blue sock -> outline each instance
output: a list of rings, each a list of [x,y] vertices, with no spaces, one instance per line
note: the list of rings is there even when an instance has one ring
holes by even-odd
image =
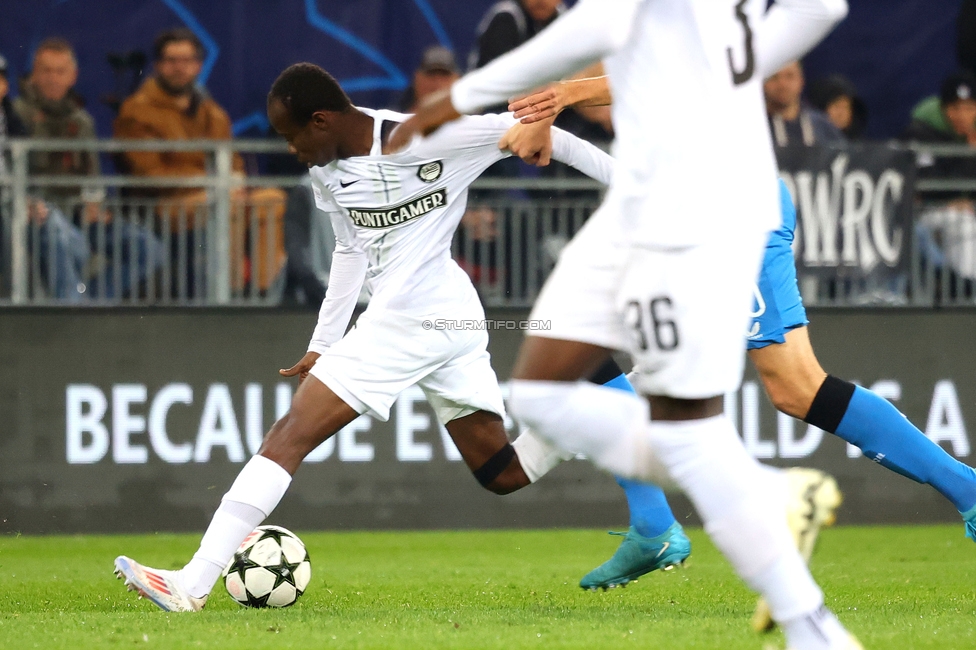
[[[814,406],[826,407],[831,395],[835,396],[836,412],[841,417],[835,428],[836,435],[861,449],[866,457],[897,473],[920,483],[931,485],[950,501],[963,514],[976,506],[976,471],[953,457],[935,443],[930,440],[888,401],[866,389],[828,377],[814,401]],[[853,385],[854,389],[845,410],[841,414],[842,401]],[[815,412],[812,406],[808,419]]]
[[[617,483],[624,489],[630,513],[630,524],[641,535],[645,537],[655,537],[663,533],[676,521],[662,489],[655,485],[635,481],[616,476]]]
[[[663,533],[676,521],[667,501],[663,491],[656,485],[634,481],[620,477],[616,477],[617,482],[624,489],[630,513],[630,523],[640,535],[647,537],[654,537]],[[601,382],[602,385],[632,393],[636,392],[624,374],[620,373],[607,381]]]

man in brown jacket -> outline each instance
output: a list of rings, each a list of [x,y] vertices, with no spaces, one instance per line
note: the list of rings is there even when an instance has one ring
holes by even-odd
[[[196,82],[202,68],[204,48],[197,36],[185,27],[163,32],[154,43],[154,75],[123,103],[114,125],[115,136],[119,138],[171,140],[205,139],[226,140],[233,137],[229,115]],[[282,230],[283,192],[273,189],[248,191],[243,188],[244,168],[242,159],[235,154],[232,168],[242,184],[232,193],[231,245],[232,287],[241,291],[249,281],[253,267],[256,290],[266,290],[280,269],[284,259]],[[178,297],[201,297],[204,284],[203,235],[209,201],[204,188],[159,188],[140,192],[142,196],[160,199],[158,211],[164,236],[169,234],[173,274],[171,294]],[[203,152],[161,152],[131,151],[124,154],[123,163],[132,175],[148,177],[192,177],[207,175],[207,154]],[[254,260],[245,259],[248,248],[258,251]],[[248,237],[255,238],[254,246],[247,247]]]

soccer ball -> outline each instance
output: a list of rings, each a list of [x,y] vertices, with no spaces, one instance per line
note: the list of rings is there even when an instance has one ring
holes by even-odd
[[[257,528],[247,536],[224,571],[225,585],[230,596],[242,606],[259,608],[268,607],[285,607],[293,605],[306,589],[311,579],[310,559],[304,543],[293,533],[282,527],[268,525]]]

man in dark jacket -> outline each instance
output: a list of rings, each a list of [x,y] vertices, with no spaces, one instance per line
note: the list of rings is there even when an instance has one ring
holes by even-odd
[[[788,64],[766,80],[764,84],[764,93],[773,141],[776,146],[800,145],[809,146],[845,142],[845,137],[823,112],[803,103],[802,97],[805,81],[803,71],[799,62],[794,61]]]
[[[514,49],[537,34],[541,30],[553,22],[565,8],[560,0],[503,0],[492,5],[483,17],[477,29],[475,45],[469,55],[468,68],[473,69],[483,67],[496,58]]]
[[[49,204],[37,196],[28,196],[28,226],[26,246],[28,251],[36,251],[36,255],[31,255],[29,272],[38,276],[41,282],[33,282],[31,286],[40,287],[46,295],[34,297],[61,300],[71,303],[81,302],[85,293],[84,277],[89,258],[88,247],[83,235],[57,207]],[[21,137],[29,135],[28,129],[9,97],[9,79],[6,59],[0,56],[0,153],[0,178],[10,173],[10,161],[5,159],[3,148],[7,137]],[[12,232],[10,220],[0,219],[0,272],[7,278],[12,271],[4,260],[11,259]],[[3,283],[5,292],[9,281],[5,278]]]
[[[73,218],[87,236],[91,253],[87,294],[96,298],[116,299],[137,291],[138,287],[132,285],[133,274],[138,285],[147,281],[162,261],[162,246],[148,230],[124,220],[122,214],[113,214],[104,208],[105,188],[83,188],[75,186],[55,186],[41,189],[38,194],[52,210],[56,209]],[[91,140],[97,137],[94,120],[74,90],[78,75],[77,59],[72,45],[61,38],[47,38],[40,43],[34,55],[31,74],[21,85],[21,96],[14,101],[15,108],[32,138],[78,140]],[[62,151],[32,152],[29,164],[31,175],[101,175],[98,153],[69,148]]]

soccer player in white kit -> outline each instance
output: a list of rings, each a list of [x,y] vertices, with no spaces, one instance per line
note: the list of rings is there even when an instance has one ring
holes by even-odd
[[[116,572],[128,585],[166,611],[200,611],[221,572],[246,536],[275,509],[305,456],[363,412],[385,421],[399,393],[419,384],[475,477],[489,490],[503,495],[534,481],[568,456],[527,431],[510,445],[503,426],[504,403],[487,350],[488,335],[482,324],[486,316],[471,281],[450,256],[451,239],[465,209],[468,186],[490,165],[511,154],[498,148],[499,141],[517,121],[510,115],[471,116],[394,155],[381,154],[385,136],[407,115],[356,108],[331,76],[313,64],[296,64],[283,71],[269,92],[268,111],[271,125],[288,140],[291,150],[309,166],[316,204],[330,215],[337,241],[327,293],[307,352],[300,362],[281,374],[302,379],[288,414],[273,425],[257,455],[246,464],[224,497],[192,560],[181,571],[155,570],[122,555],[115,560]],[[612,176],[614,160],[597,148],[565,132],[552,129],[554,157],[607,184]],[[370,294],[369,304],[349,333],[345,333],[364,283]]]
[[[614,99],[616,174],[604,204],[566,248],[534,307],[532,318],[552,319],[553,328],[543,336],[529,334],[514,369],[510,407],[515,417],[569,451],[580,452],[614,474],[647,480],[667,478],[689,494],[711,537],[747,584],[764,596],[793,650],[826,650],[861,647],[823,604],[823,596],[792,543],[777,492],[783,489],[778,475],[762,468],[748,455],[722,408],[723,395],[739,387],[744,361],[742,337],[749,320],[753,288],[768,233],[779,225],[777,177],[757,72],[797,58],[821,39],[846,13],[845,0],[787,0],[765,12],[765,0],[583,0],[530,42],[456,82],[448,95],[426,105],[393,136],[391,150],[417,133],[429,133],[462,112],[471,112],[568,75],[603,58]],[[614,348],[630,351],[640,369],[636,387],[649,401],[577,380],[588,375]]]

